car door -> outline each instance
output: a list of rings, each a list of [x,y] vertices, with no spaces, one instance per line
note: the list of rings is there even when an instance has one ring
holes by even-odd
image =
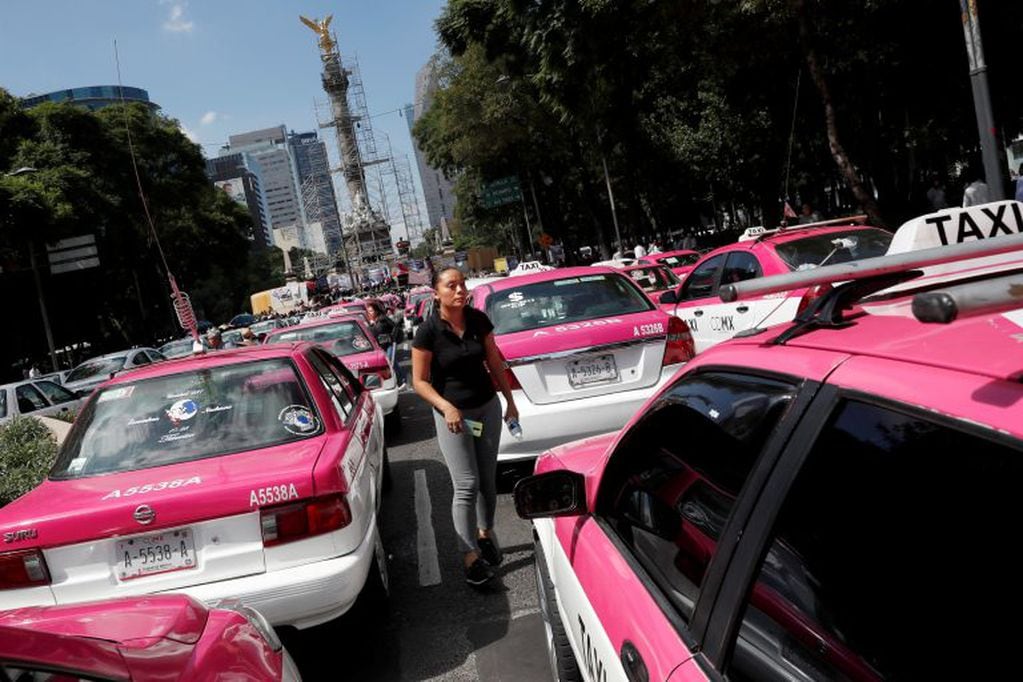
[[[829,380],[847,385],[822,389],[776,467],[735,552],[709,625],[703,654],[728,681],[768,680],[996,679],[1015,666],[1016,631],[1001,618],[1023,606],[1014,536],[1023,512],[1017,484],[1023,475],[1023,442],[1018,431],[1020,386],[928,367],[928,382],[944,388],[905,400],[921,368],[872,358],[855,358],[839,368]],[[983,644],[983,652],[957,654],[941,648],[951,645],[949,624],[968,626],[968,640]],[[974,415],[961,396],[984,396]]]
[[[590,679],[664,680],[699,649],[699,633],[706,618],[697,608],[704,590],[715,591],[732,542],[724,530],[741,489],[758,468],[762,452],[776,452],[787,431],[782,426],[802,389],[799,381],[724,371],[693,372],[659,397],[615,447],[601,480],[594,512],[588,516],[555,518],[550,565],[559,601],[559,610],[577,660]]]
[[[19,385],[15,389],[15,395],[18,414],[23,415],[38,413],[43,413],[50,405],[41,392],[31,384],[28,383]]]
[[[73,409],[77,410],[81,406],[82,399],[77,397],[69,391],[51,381],[45,380],[35,381],[34,386],[45,395],[50,405],[45,411],[46,415],[66,414]]]
[[[742,330],[752,328],[769,312],[762,309],[777,304],[771,299],[763,299],[726,303],[718,297],[719,286],[761,277],[763,270],[755,254],[743,249],[737,249],[713,257],[696,267],[686,279],[679,293],[679,302],[675,313],[689,324],[696,346],[697,353],[730,338]]]

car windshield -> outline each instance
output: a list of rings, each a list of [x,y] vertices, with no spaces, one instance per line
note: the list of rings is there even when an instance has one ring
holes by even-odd
[[[265,321],[254,324],[250,327],[251,331],[255,334],[264,334],[278,327],[276,321],[272,320]]]
[[[651,302],[623,276],[616,274],[596,274],[543,281],[505,289],[491,295],[486,302],[487,313],[495,327],[495,333],[504,334],[592,319],[652,310]]]
[[[818,234],[811,233],[807,236],[782,243],[774,244],[776,254],[793,270],[806,270],[824,265],[849,262],[886,254],[893,235],[887,231],[876,228],[859,229]]]
[[[193,339],[187,338],[167,343],[159,349],[161,354],[168,358],[175,358],[192,354]]]
[[[693,253],[691,254],[681,254],[668,256],[656,259],[658,262],[670,268],[673,268],[689,266],[695,264],[700,258],[700,253]]]
[[[272,336],[268,338],[268,343],[281,343],[306,341],[319,344],[329,348],[337,356],[343,356],[366,352],[372,350],[373,346],[358,323],[351,321],[340,321],[335,323],[295,328]]]
[[[662,291],[677,286],[680,282],[677,276],[665,267],[657,266],[649,266],[651,267],[633,269],[626,272],[645,292],[653,292]]]
[[[75,422],[51,472],[51,478],[67,479],[160,466],[271,446],[309,437],[321,432],[319,418],[291,362],[287,359],[273,359],[249,363],[212,367],[108,387],[90,401]]]
[[[69,373],[66,379],[67,382],[76,382],[101,377],[105,379],[112,373],[117,372],[123,369],[127,358],[126,356],[114,356],[110,357],[99,358],[85,362],[77,367]]]

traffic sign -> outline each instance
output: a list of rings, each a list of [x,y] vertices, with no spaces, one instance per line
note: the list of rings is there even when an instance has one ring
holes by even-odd
[[[483,185],[480,196],[482,204],[485,208],[489,209],[515,202],[521,200],[521,193],[517,176],[508,176]]]

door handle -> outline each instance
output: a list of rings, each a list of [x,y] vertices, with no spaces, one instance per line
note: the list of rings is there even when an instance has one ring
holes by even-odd
[[[698,309],[696,310],[694,310],[693,313],[695,317],[699,317],[703,315],[703,311]]]
[[[744,313],[748,312],[749,308],[749,307],[745,305],[741,305],[736,308],[737,313]]]
[[[622,646],[620,657],[627,679],[631,682],[649,682],[649,674],[641,656],[636,648],[630,641],[626,640]]]

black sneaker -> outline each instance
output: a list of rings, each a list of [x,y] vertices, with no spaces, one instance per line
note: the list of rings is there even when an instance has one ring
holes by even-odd
[[[478,538],[477,543],[482,558],[492,567],[500,565],[503,560],[503,553],[493,538]]]
[[[465,569],[466,581],[470,586],[478,587],[483,585],[491,580],[495,577],[492,570],[485,560],[478,558],[470,566]]]

